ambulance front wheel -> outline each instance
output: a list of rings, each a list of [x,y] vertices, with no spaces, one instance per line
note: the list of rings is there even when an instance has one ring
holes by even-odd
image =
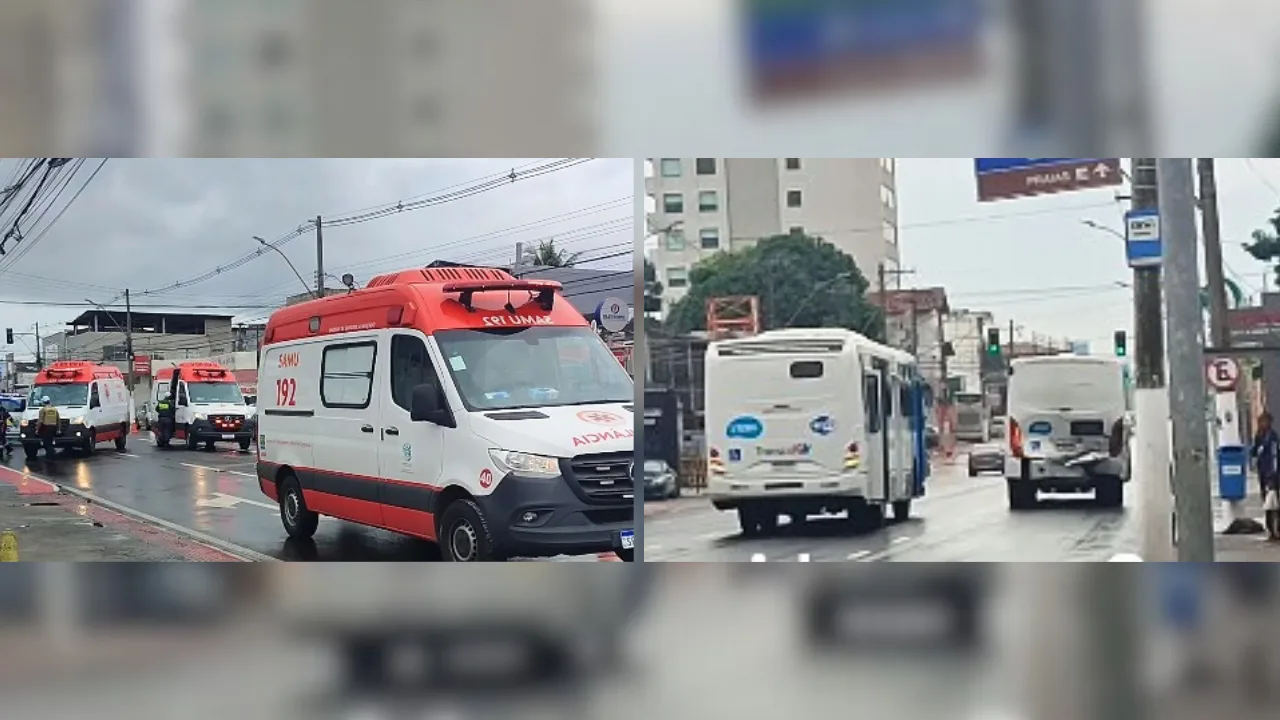
[[[250,450],[251,443],[251,439],[243,439],[239,441],[239,446],[240,450],[246,452]]]
[[[438,529],[438,539],[445,560],[452,562],[480,562],[500,560],[495,550],[495,543],[489,527],[478,505],[470,499],[461,498],[449,504],[441,518]]]
[[[24,443],[23,445],[24,453],[27,458],[36,458],[41,446],[37,443]]]
[[[280,482],[280,488],[278,493],[282,523],[286,532],[290,537],[302,540],[306,540],[312,538],[318,527],[319,515],[307,508],[300,484],[292,474],[287,474]]]
[[[117,451],[122,452],[127,449],[127,439],[129,432],[129,428],[127,424],[121,425],[121,434],[115,438],[115,447]]]

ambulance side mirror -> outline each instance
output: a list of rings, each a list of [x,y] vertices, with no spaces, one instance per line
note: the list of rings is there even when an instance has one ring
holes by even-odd
[[[411,420],[415,422],[430,422],[445,427],[457,427],[452,413],[444,404],[443,395],[437,385],[431,384],[420,384],[413,389],[411,403]]]

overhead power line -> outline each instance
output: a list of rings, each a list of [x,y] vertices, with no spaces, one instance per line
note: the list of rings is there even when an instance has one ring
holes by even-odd
[[[564,170],[590,161],[593,158],[577,159],[573,158],[546,163],[523,170],[514,169],[508,173],[497,177],[489,176],[461,189],[443,193],[408,202],[402,202],[361,213],[324,220],[324,226],[329,227],[355,224],[405,212],[440,205],[492,191],[522,180]],[[142,291],[138,294],[144,296],[157,295],[203,282],[238,268],[269,252],[271,248],[278,248],[315,228],[315,220],[303,223],[296,229],[269,243],[270,247],[260,247],[228,263],[221,265],[194,277],[165,286]]]

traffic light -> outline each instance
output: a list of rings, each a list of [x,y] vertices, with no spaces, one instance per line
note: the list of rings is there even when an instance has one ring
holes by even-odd
[[[6,328],[6,345],[14,345],[14,333],[12,328]]]
[[[1115,331],[1114,340],[1115,353],[1117,357],[1127,357],[1127,334],[1124,330]]]
[[[992,328],[987,330],[987,353],[990,355],[999,355],[1001,351],[1000,333],[998,328]]]

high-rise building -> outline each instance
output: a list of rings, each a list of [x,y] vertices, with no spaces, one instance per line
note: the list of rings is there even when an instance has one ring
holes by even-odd
[[[899,243],[894,158],[650,158],[651,171],[647,173],[646,192],[649,197],[649,232],[656,235],[657,244],[649,253],[663,287],[663,308],[686,295],[690,268],[713,253],[747,247],[761,238],[788,233],[802,233],[823,238],[852,257],[860,271],[874,286],[881,263],[888,270],[886,286],[898,288]]]

